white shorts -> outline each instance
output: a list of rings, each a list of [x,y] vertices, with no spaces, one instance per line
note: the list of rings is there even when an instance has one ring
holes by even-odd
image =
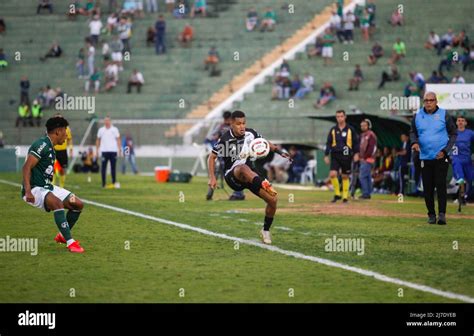
[[[117,62],[121,62],[122,60],[122,53],[120,52],[113,52],[111,55],[112,61]]]
[[[331,47],[323,47],[322,50],[322,57],[326,57],[331,58],[333,57],[333,48]]]
[[[53,191],[46,189],[42,187],[34,187],[31,191],[35,199],[34,203],[31,203],[27,202],[30,205],[43,210],[48,211],[50,210],[46,210],[44,202],[46,197],[49,192],[52,192],[54,196],[55,196],[63,202],[68,196],[72,194],[73,193],[63,188],[56,186],[54,186]],[[26,203],[26,197],[24,195],[23,199]]]

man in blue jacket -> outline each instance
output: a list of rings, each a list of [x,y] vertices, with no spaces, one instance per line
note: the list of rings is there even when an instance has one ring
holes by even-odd
[[[419,110],[415,115],[412,121],[410,135],[413,150],[418,151],[420,155],[425,203],[428,211],[428,224],[437,224],[446,225],[447,186],[446,183],[447,173],[449,165],[449,155],[456,140],[457,134],[456,126],[447,111],[437,106],[437,101],[436,94],[432,92],[427,92],[424,96],[424,107]],[[436,188],[438,199],[438,219],[437,221],[434,202],[434,192]]]

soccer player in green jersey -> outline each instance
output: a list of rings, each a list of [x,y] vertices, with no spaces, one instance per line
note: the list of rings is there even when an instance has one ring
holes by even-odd
[[[77,253],[83,253],[84,249],[71,237],[71,230],[79,218],[83,207],[82,201],[69,191],[58,186],[52,185],[52,179],[54,172],[54,164],[56,157],[53,146],[64,143],[67,137],[66,129],[68,125],[67,120],[62,117],[56,116],[47,120],[46,124],[47,134],[37,140],[30,146],[25,163],[22,170],[23,175],[22,196],[23,200],[34,207],[42,209],[48,212],[53,211],[54,215],[54,219],[59,231],[54,240],[58,243],[66,244],[70,252]],[[69,210],[66,215],[65,208]]]

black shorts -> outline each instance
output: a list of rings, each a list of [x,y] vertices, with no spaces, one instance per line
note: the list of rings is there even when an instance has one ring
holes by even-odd
[[[340,169],[342,174],[350,174],[351,170],[352,156],[346,155],[341,154],[343,153],[332,153],[331,155],[330,170],[333,170],[339,172]]]
[[[248,190],[252,191],[250,188],[250,183],[245,183],[240,181],[235,177],[234,172],[235,167],[224,176],[225,180],[228,186],[235,191],[241,191],[245,189],[250,189]],[[256,195],[260,197],[257,193]]]
[[[55,151],[56,155],[56,159],[60,165],[63,169],[66,169],[68,165],[68,159],[67,150],[58,150],[60,151]]]

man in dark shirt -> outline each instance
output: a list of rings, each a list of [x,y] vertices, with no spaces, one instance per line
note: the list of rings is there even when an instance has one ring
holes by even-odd
[[[405,195],[406,189],[406,184],[408,177],[409,169],[408,164],[411,159],[411,152],[409,138],[408,134],[402,133],[401,138],[402,144],[400,148],[397,152],[397,155],[399,159],[399,163],[398,172],[399,177],[398,194],[402,194]]]
[[[330,164],[330,177],[334,190],[334,196],[332,203],[336,202],[342,198],[343,204],[348,202],[349,184],[349,176],[351,173],[351,164],[353,159],[357,163],[359,159],[359,141],[357,133],[355,131],[350,125],[346,124],[346,114],[344,110],[338,110],[336,113],[337,125],[332,127],[328,135],[324,160],[326,164]],[[339,180],[338,176],[340,173],[342,180],[342,196],[341,195]],[[331,154],[331,159],[329,158],[329,154]]]
[[[164,19],[163,15],[159,15],[157,22],[155,24],[156,37],[155,40],[155,48],[156,54],[165,53],[166,53],[165,39],[166,27],[166,23]]]

